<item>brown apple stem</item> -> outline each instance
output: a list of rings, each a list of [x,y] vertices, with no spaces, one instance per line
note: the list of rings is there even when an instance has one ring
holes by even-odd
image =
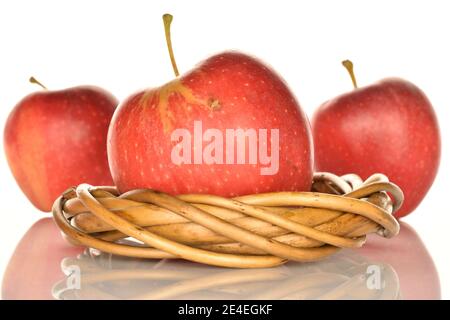
[[[165,33],[166,40],[169,53],[172,66],[176,77],[178,77],[179,73],[175,59],[172,46],[170,28],[173,17],[171,14],[165,14],[164,13],[163,18]]]
[[[29,82],[35,84],[39,85],[41,87],[45,90],[47,90],[47,87],[45,86],[35,78],[32,75],[29,79]]]
[[[343,62],[342,60],[342,65],[346,68],[351,78],[353,85],[355,89],[358,88],[356,80],[354,73],[353,64],[350,60],[344,60]]]

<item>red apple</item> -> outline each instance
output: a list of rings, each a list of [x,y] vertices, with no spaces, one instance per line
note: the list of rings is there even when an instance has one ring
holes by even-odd
[[[112,185],[112,181],[107,160],[106,147],[106,140],[109,123],[118,101],[109,93],[97,87],[82,86],[64,90],[56,91],[45,90],[31,94],[26,97],[17,104],[9,116],[4,131],[4,146],[9,165],[18,184],[30,201],[39,209],[43,211],[50,211],[54,201],[66,188],[86,182],[95,185]]]
[[[339,175],[350,173],[355,173],[365,178],[376,172],[384,173],[404,191],[405,201],[402,207],[396,214],[398,218],[407,215],[419,205],[434,181],[440,161],[440,136],[437,118],[431,104],[423,92],[416,85],[401,79],[389,78],[369,86],[357,89],[326,102],[314,113],[312,123],[315,151],[315,166],[318,171],[329,171]]]
[[[10,300],[15,299],[53,299],[52,294],[52,288],[55,283],[65,278],[60,266],[63,258],[78,255],[85,249],[80,247],[75,247],[67,243],[62,237],[59,229],[51,218],[43,218],[34,224],[23,237],[17,246],[9,262],[3,277],[2,290],[2,298]]]
[[[158,88],[141,91],[131,96],[120,105],[113,117],[108,134],[108,154],[111,171],[116,186],[123,192],[137,188],[152,188],[173,194],[188,193],[206,193],[229,196],[272,191],[309,190],[312,178],[312,142],[309,123],[294,96],[280,77],[271,69],[253,57],[238,52],[226,52],[211,57],[186,74]],[[240,146],[237,138],[228,140],[239,129],[248,130]],[[235,141],[234,147],[229,141]]]

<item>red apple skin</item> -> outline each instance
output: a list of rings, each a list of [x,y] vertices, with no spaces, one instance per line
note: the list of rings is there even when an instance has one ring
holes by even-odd
[[[59,91],[42,91],[31,94],[26,97],[17,104],[7,119],[4,131],[4,146],[9,165],[14,176],[21,189],[33,204],[42,211],[50,211],[54,200],[69,187],[85,182],[95,185],[112,185],[112,179],[107,160],[106,143],[108,126],[118,102],[113,96],[104,90],[96,87],[82,86]]]
[[[438,122],[433,107],[423,92],[413,84],[401,79],[389,78],[370,86],[364,87],[342,95],[323,104],[315,113],[312,120],[312,126],[315,150],[315,166],[317,171],[328,171],[340,175],[348,173],[356,173],[364,179],[375,173],[382,173],[386,175],[404,191],[405,201],[402,208],[394,215],[399,218],[411,213],[420,203],[431,186],[436,176],[440,160],[441,146]]]
[[[310,190],[312,178],[313,157],[312,142],[309,123],[295,98],[281,78],[276,73],[256,59],[245,54],[234,52],[226,52],[211,57],[185,75],[162,87],[139,92],[131,96],[120,105],[113,117],[108,134],[108,157],[113,178],[116,185],[122,192],[137,188],[151,188],[172,194],[193,193],[206,193],[224,196],[235,196],[260,192],[301,190]],[[176,142],[171,142],[171,131],[177,128],[187,128],[192,134],[194,121],[202,121],[203,132],[209,128],[219,129],[223,133],[228,129],[279,129],[279,171],[274,175],[260,175],[260,165],[242,164],[186,164],[176,165],[171,160],[171,151]],[[166,104],[163,96],[171,91]]]
[[[27,232],[23,237],[17,246],[9,262],[3,277],[2,290],[2,299],[12,300],[21,299],[53,299],[52,294],[52,288],[55,283],[65,278],[64,274],[61,270],[61,262],[63,258],[68,257],[75,256],[83,252],[84,248],[72,246],[64,240],[59,229],[51,218],[43,218],[35,223]]]

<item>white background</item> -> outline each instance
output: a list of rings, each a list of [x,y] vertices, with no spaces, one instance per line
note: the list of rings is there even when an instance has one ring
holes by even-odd
[[[180,71],[186,71],[210,54],[229,49],[237,49],[258,56],[270,64],[285,78],[309,116],[320,103],[353,87],[340,61],[347,58],[354,60],[357,79],[361,86],[388,76],[400,76],[413,82],[424,90],[434,105],[441,125],[443,148],[440,171],[432,189],[420,207],[406,219],[417,231],[427,246],[437,266],[441,281],[443,298],[450,298],[450,259],[448,255],[450,212],[448,197],[450,135],[448,129],[450,122],[449,88],[450,78],[450,52],[448,41],[450,26],[448,1],[309,1],[305,3],[300,1],[142,1],[0,1],[0,123],[2,127],[10,110],[25,95],[38,89],[26,81],[33,74],[51,89],[59,89],[82,84],[93,84],[104,87],[121,99],[140,88],[161,85],[173,77],[165,43],[161,15],[166,12],[173,13],[172,36],[175,53]],[[16,185],[6,163],[5,156],[0,155],[0,277],[17,242],[33,222],[45,215],[32,207]]]

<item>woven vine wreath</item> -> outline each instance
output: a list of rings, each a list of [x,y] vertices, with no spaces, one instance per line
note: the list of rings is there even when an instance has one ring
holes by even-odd
[[[357,248],[363,245],[368,233],[375,233],[388,238],[395,236],[399,231],[399,225],[392,214],[403,204],[402,190],[381,174],[376,174],[363,181],[359,176],[352,174],[339,177],[330,173],[315,173],[311,192],[280,192],[256,194],[238,197],[232,199],[203,194],[190,194],[174,196],[148,189],[135,190],[120,194],[115,187],[94,187],[84,184],[71,188],[55,201],[53,211],[55,221],[72,244],[85,246],[118,255],[155,259],[179,258],[216,266],[242,268],[260,268],[277,266],[291,260],[304,262],[317,260],[333,254],[341,248]]]

